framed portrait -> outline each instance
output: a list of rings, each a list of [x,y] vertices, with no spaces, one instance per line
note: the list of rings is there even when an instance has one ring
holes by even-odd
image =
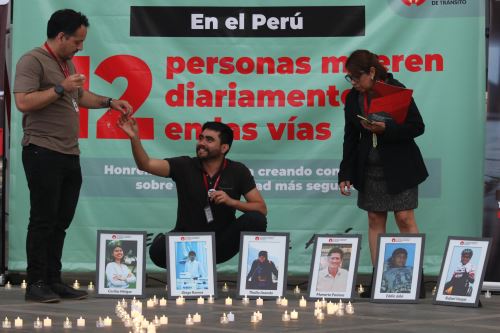
[[[423,253],[425,238],[424,234],[382,234],[378,236],[377,259],[371,298],[373,302],[402,303],[417,303],[420,293],[422,273]]]
[[[308,297],[311,299],[321,298],[330,299],[352,299],[355,288],[356,275],[359,258],[361,235],[351,234],[346,234],[332,235],[324,234],[322,235],[315,235],[313,255],[311,263],[308,292]]]
[[[146,231],[118,231],[98,230],[97,235],[96,286],[96,295],[104,297],[117,297],[121,298],[130,297],[140,297],[144,295],[145,283],[145,255]]]
[[[185,299],[211,296],[217,297],[215,284],[216,280],[215,257],[215,233],[211,232],[209,233],[167,233],[166,235],[168,298],[174,298],[182,295]]]
[[[285,295],[288,257],[289,233],[262,233],[242,232],[240,238],[240,250],[237,288],[238,293],[241,297],[246,296],[250,298],[273,298]]]
[[[444,259],[442,264],[436,293],[434,297],[434,304],[475,307],[479,307],[479,297],[483,282],[486,265],[488,261],[491,240],[488,238],[477,238],[449,237],[445,248]]]

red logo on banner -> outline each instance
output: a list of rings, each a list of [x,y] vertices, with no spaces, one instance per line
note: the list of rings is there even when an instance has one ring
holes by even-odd
[[[461,240],[460,245],[464,245],[464,241],[462,241]]]
[[[329,241],[330,243],[333,242],[333,239],[330,238]]]
[[[180,239],[182,240],[185,240],[185,237],[183,236],[182,235]]]
[[[112,235],[112,239],[116,239],[117,236],[116,235]]]
[[[392,238],[392,242],[396,242],[396,239],[394,238]]]
[[[256,236],[255,239],[256,240],[258,241],[260,238],[261,237]]]
[[[406,6],[410,6],[414,5],[419,6],[423,4],[426,0],[402,0],[403,4],[408,5]]]

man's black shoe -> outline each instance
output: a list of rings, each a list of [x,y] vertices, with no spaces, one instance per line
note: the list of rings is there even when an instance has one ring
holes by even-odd
[[[31,301],[45,303],[55,303],[60,301],[60,297],[52,291],[52,289],[46,284],[42,281],[37,281],[27,287],[25,295],[25,301]]]
[[[49,285],[51,290],[58,295],[59,295],[60,298],[65,299],[72,299],[77,300],[86,298],[88,295],[87,291],[77,290],[65,284],[60,282],[56,282]]]

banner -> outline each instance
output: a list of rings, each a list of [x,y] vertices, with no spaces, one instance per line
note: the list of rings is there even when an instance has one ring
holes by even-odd
[[[479,236],[481,231],[484,129],[485,107],[484,5],[478,1],[337,0],[323,1],[205,1],[202,7],[197,1],[119,1],[113,6],[102,6],[102,1],[40,1],[15,1],[14,22],[13,62],[30,49],[44,44],[47,20],[54,10],[69,7],[88,15],[90,25],[83,51],[74,58],[80,72],[87,76],[88,89],[99,94],[129,100],[134,108],[144,146],[150,156],[160,158],[195,154],[195,142],[202,123],[213,120],[229,123],[235,132],[235,141],[228,157],[248,164],[268,205],[268,231],[290,232],[291,246],[289,265],[290,274],[307,274],[313,250],[304,246],[314,233],[342,233],[349,228],[363,236],[360,264],[360,272],[372,272],[368,246],[366,213],[357,208],[355,195],[343,198],[338,191],[338,169],[342,154],[345,97],[351,86],[344,78],[346,57],[357,48],[368,49],[380,55],[382,62],[395,77],[411,89],[426,125],[426,133],[417,139],[431,176],[419,189],[420,205],[416,212],[420,232],[426,234],[424,265],[426,274],[438,274],[447,236]],[[117,112],[80,109],[83,186],[75,218],[68,232],[64,253],[64,270],[83,271],[95,269],[95,230],[144,230],[155,233],[169,231],[175,225],[177,206],[175,185],[171,180],[152,176],[136,169],[126,137],[116,126]],[[21,160],[21,113],[14,111],[12,127],[9,258],[9,269],[25,270],[24,240],[29,216],[29,197]],[[236,272],[237,257],[218,267],[218,272]],[[388,220],[388,232],[397,232],[393,216]],[[156,269],[149,261],[148,270]]]

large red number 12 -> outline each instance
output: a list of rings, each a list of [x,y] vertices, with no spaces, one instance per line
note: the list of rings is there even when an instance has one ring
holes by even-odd
[[[134,113],[139,109],[147,98],[151,90],[152,84],[152,77],[150,69],[145,62],[136,57],[128,55],[116,55],[108,58],[101,62],[94,73],[111,84],[117,77],[124,77],[128,83],[127,88],[123,94],[119,99],[127,100],[131,105]],[[116,122],[120,116],[120,112],[109,109],[97,122],[96,137],[99,139],[125,139],[129,137],[122,130],[117,127]],[[135,118],[139,127],[140,139],[154,139],[154,118]],[[80,109],[80,138],[88,138],[88,110],[84,109]],[[74,57],[74,62],[78,72],[82,73],[88,77],[89,67],[89,61],[88,57]],[[88,89],[88,85],[84,88]]]

